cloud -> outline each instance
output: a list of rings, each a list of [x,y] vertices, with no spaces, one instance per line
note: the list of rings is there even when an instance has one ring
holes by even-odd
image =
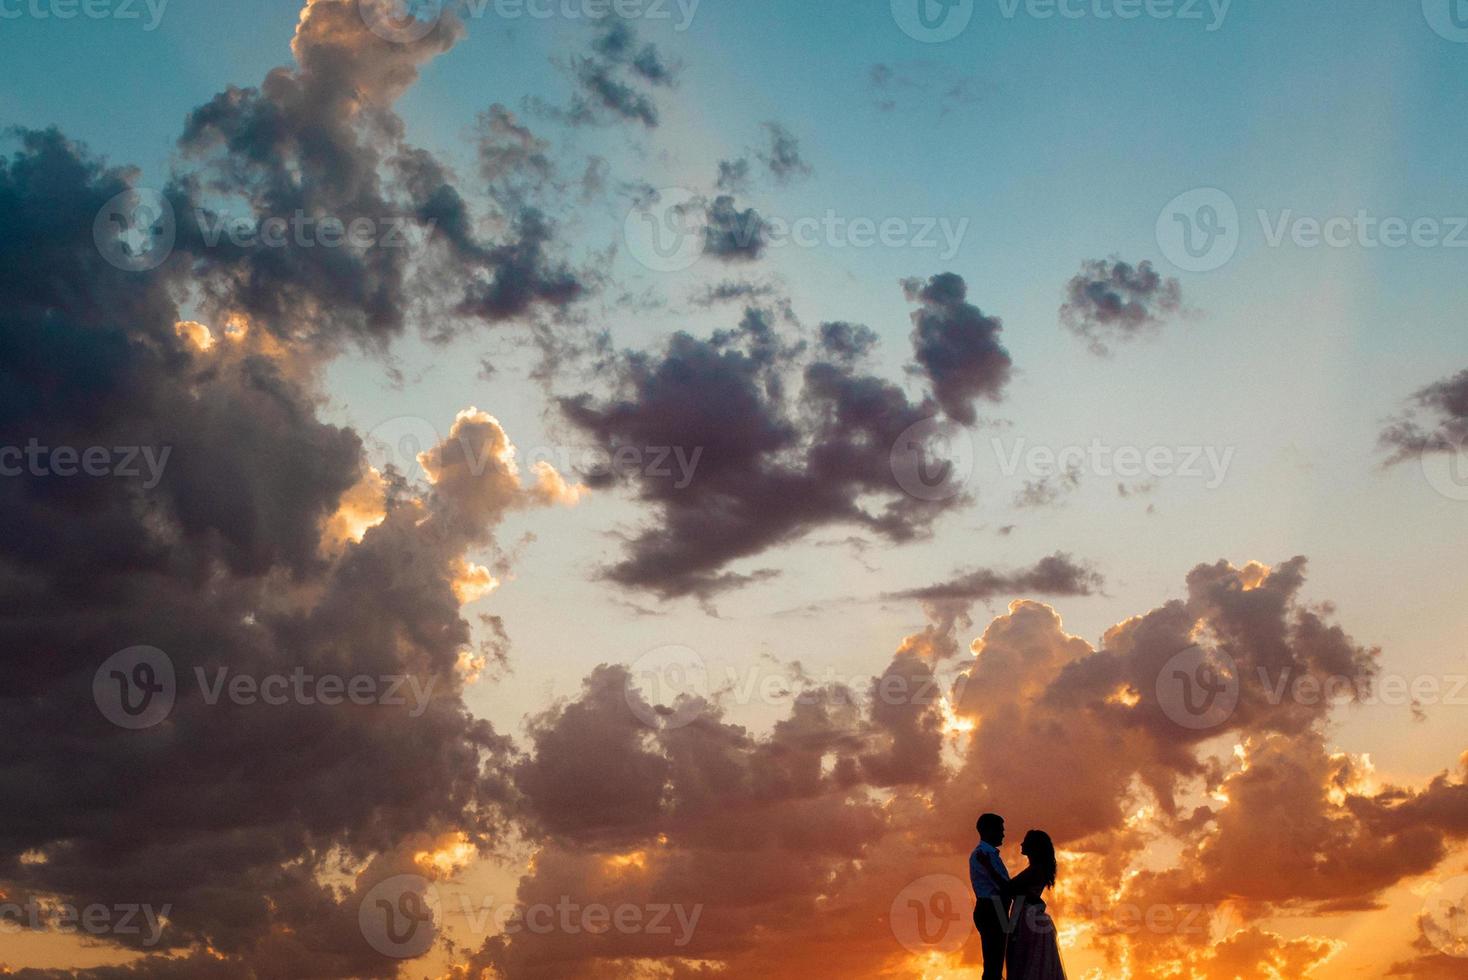
[[[772,284],[737,280],[725,280],[715,284],[705,286],[690,299],[695,306],[708,308],[724,302],[752,302],[766,299],[774,295],[776,289]]]
[[[728,566],[830,525],[853,525],[897,544],[926,535],[936,517],[964,501],[960,493],[941,500],[923,500],[905,493],[894,478],[890,453],[905,430],[935,415],[940,400],[949,413],[972,423],[977,417],[968,399],[981,394],[997,398],[1008,375],[1010,360],[994,340],[999,325],[963,301],[964,281],[951,274],[908,292],[924,304],[915,317],[914,344],[933,379],[934,397],[914,402],[897,386],[860,370],[856,362],[875,342],[869,329],[846,324],[825,325],[818,346],[784,341],[766,313],[750,308],[738,327],[702,340],[680,331],[660,353],[625,352],[615,360],[615,393],[603,398],[588,392],[560,399],[567,421],[608,451],[652,452],[663,446],[698,463],[685,483],[643,472],[628,480],[641,499],[657,509],[657,519],[630,540],[627,557],[606,571],[612,581],[668,597],[707,597],[752,581],[748,572],[731,572]]]
[[[888,599],[914,599],[927,603],[960,604],[965,610],[977,602],[987,601],[1002,595],[1031,592],[1053,596],[1083,596],[1093,594],[1103,583],[1102,576],[1065,553],[1057,553],[1041,560],[1029,568],[1010,572],[981,568],[962,573],[949,580],[924,587],[886,594]]]
[[[556,181],[556,168],[550,156],[551,144],[536,135],[502,104],[496,103],[477,117],[477,146],[480,172],[494,200],[512,207],[525,204]],[[598,172],[593,159],[587,172],[594,186]]]
[[[1067,496],[1080,488],[1082,471],[1079,464],[1071,463],[1065,471],[1044,475],[1035,480],[1026,480],[1022,489],[1016,492],[1013,501],[1014,507],[1022,509],[1043,508],[1057,505]]]
[[[1301,596],[1303,560],[1274,566],[1200,565],[1189,574],[1186,595],[1113,626],[1098,648],[1066,632],[1056,611],[1038,602],[1016,601],[986,628],[956,672],[939,675],[952,638],[932,628],[906,638],[868,685],[820,684],[805,665],[778,665],[783,717],[765,732],[751,732],[725,716],[761,685],[646,692],[641,674],[612,664],[596,668],[576,697],[534,719],[534,749],[516,773],[541,847],[516,896],[521,905],[549,903],[566,894],[581,902],[674,904],[700,913],[686,945],[674,946],[672,935],[532,933],[494,936],[470,959],[468,970],[494,967],[515,976],[610,977],[657,963],[678,975],[803,976],[823,969],[858,978],[900,975],[919,969],[886,923],[905,888],[926,874],[955,874],[972,842],[973,815],[997,807],[1014,827],[1045,827],[1061,847],[1061,888],[1047,899],[1062,929],[1112,957],[1107,976],[1317,976],[1341,944],[1309,934],[1285,938],[1268,927],[1271,917],[1364,903],[1433,863],[1447,842],[1461,839],[1461,772],[1418,790],[1373,788],[1364,760],[1325,748],[1329,705],[1273,704],[1260,690],[1244,691],[1238,711],[1210,731],[1192,731],[1171,720],[1157,683],[1172,655],[1201,637],[1238,660],[1243,677],[1256,667],[1368,679],[1375,659]],[[1124,924],[1127,909],[1163,910],[1186,928],[1137,930]],[[1160,841],[1184,854],[1160,871],[1147,856]],[[654,699],[683,724],[646,727]],[[1212,748],[1240,743],[1240,755],[1219,757]],[[1402,807],[1418,809],[1390,825],[1380,822]],[[971,951],[950,962],[972,968]]]
[[[1433,383],[1417,391],[1411,398],[1412,410],[1392,423],[1381,435],[1380,444],[1391,453],[1387,463],[1391,465],[1426,454],[1443,453],[1459,453],[1468,441],[1468,369],[1453,376]],[[1431,427],[1431,431],[1425,430],[1422,416],[1426,416],[1425,423]]]
[[[795,179],[812,175],[813,169],[801,156],[798,139],[788,129],[779,123],[771,121],[762,125],[768,141],[766,147],[759,152],[758,156],[777,183],[785,184]]]
[[[978,75],[961,72],[949,66],[931,62],[919,61],[900,64],[876,63],[867,70],[866,80],[875,105],[882,112],[892,112],[901,108],[904,112],[911,113],[937,105],[940,116],[946,115],[955,108],[977,104],[980,100]]]
[[[659,125],[659,112],[651,90],[675,86],[680,69],[677,64],[666,62],[653,43],[638,45],[636,34],[624,20],[617,19],[593,39],[587,54],[573,56],[567,68],[579,90],[568,107],[561,108],[534,97],[528,103],[540,114],[574,126],[622,122],[636,123],[650,129]]]
[[[705,240],[704,254],[725,262],[750,261],[761,257],[768,243],[764,223],[757,211],[751,208],[740,211],[731,195],[718,195],[706,209],[704,230]]]
[[[919,371],[930,379],[936,399],[950,418],[964,425],[973,425],[977,418],[974,402],[980,398],[998,401],[1011,375],[1012,359],[998,339],[1003,328],[1000,319],[988,317],[967,301],[967,287],[961,276],[945,272],[926,281],[911,278],[902,284],[908,299],[921,305],[911,316],[913,324],[912,341]]]
[[[742,157],[732,160],[723,160],[719,162],[719,173],[717,181],[717,189],[729,193],[740,193],[745,192],[749,189],[750,179],[750,165],[748,159]]]
[[[1082,271],[1070,281],[1067,291],[1068,297],[1060,312],[1062,322],[1077,336],[1087,340],[1093,353],[1104,355],[1110,352],[1110,344],[1129,340],[1156,329],[1182,311],[1181,285],[1176,278],[1163,278],[1147,260],[1135,267],[1114,257],[1106,260],[1089,260],[1083,263]]]
[[[359,433],[321,420],[321,366],[345,342],[378,350],[400,331],[417,295],[410,262],[393,249],[266,248],[207,242],[198,202],[231,199],[254,215],[332,215],[347,220],[421,212],[450,251],[490,276],[480,316],[505,316],[547,299],[544,227],[521,215],[518,240],[486,245],[471,235],[463,203],[434,159],[403,144],[393,104],[424,64],[462,34],[451,14],[417,45],[391,44],[368,31],[354,3],[316,0],[303,10],[293,47],[298,66],[273,70],[259,89],[230,89],[190,114],[180,143],[185,157],[165,193],[180,223],[174,255],[147,274],[114,268],[93,243],[93,220],[137,175],[105,166],[55,131],[22,131],[0,165],[0,254],[5,265],[0,444],[132,448],[108,479],[35,471],[0,481],[0,575],[7,597],[0,642],[24,654],[0,684],[9,726],[29,734],[7,753],[0,820],[0,878],[6,895],[43,895],[83,904],[147,903],[172,908],[156,952],[180,951],[182,960],[100,970],[113,976],[392,975],[397,969],[363,942],[356,904],[383,874],[417,867],[412,856],[443,833],[463,834],[471,847],[490,849],[506,827],[512,743],[464,705],[463,661],[501,656],[507,636],[494,628],[479,651],[455,590],[484,571],[473,559],[501,555],[494,529],[509,511],[567,502],[580,490],[544,467],[525,486],[499,423],[473,409],[458,418],[446,443],[427,449],[428,488],[368,467]],[[117,651],[141,644],[162,650],[177,677],[176,701],[161,722],[136,732],[111,723],[93,698],[99,667]],[[238,678],[362,678],[420,695],[406,705],[378,686],[376,702],[252,704],[210,695],[210,685]]]
[[[555,224],[528,201],[552,177],[545,146],[498,105],[482,117],[481,166],[503,235],[484,241],[475,233],[475,218],[445,165],[427,151],[407,144],[395,104],[426,62],[451,48],[465,33],[450,9],[425,39],[409,45],[389,41],[368,30],[354,0],[313,0],[304,9],[292,47],[298,66],[273,69],[259,88],[230,88],[190,113],[179,142],[185,160],[167,192],[179,220],[175,264],[187,261],[214,321],[242,315],[290,345],[330,355],[346,340],[382,353],[413,312],[433,311],[437,338],[455,332],[454,317],[498,323],[539,312],[560,313],[588,292],[585,280],[556,257]],[[309,236],[292,233],[273,243],[261,236],[236,241],[226,233],[234,224],[257,225],[273,221],[308,228]],[[335,247],[323,246],[327,220],[355,230]],[[456,306],[442,301],[456,292],[463,296]]]

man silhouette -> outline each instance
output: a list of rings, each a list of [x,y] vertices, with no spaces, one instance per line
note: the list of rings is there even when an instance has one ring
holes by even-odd
[[[1008,912],[1003,889],[1010,879],[998,850],[1004,840],[1004,819],[997,814],[985,813],[979,817],[975,826],[981,839],[969,858],[970,879],[975,896],[974,922],[981,939],[983,963],[982,980],[1002,980],[1008,931]]]

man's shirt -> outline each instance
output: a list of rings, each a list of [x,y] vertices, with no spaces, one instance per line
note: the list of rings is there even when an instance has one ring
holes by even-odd
[[[1001,897],[1001,886],[1009,881],[1010,877],[997,849],[988,843],[981,841],[971,854],[969,861],[970,879],[976,898],[981,900]]]

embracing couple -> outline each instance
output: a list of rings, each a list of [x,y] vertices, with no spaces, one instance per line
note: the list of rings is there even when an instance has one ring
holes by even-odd
[[[1004,819],[995,813],[980,815],[976,825],[981,840],[969,858],[970,878],[976,899],[974,920],[982,942],[983,980],[1065,980],[1054,923],[1046,913],[1042,893],[1055,884],[1057,865],[1053,841],[1044,831],[1032,830],[1025,835],[1021,850],[1029,866],[1011,880],[999,852],[1005,837]]]

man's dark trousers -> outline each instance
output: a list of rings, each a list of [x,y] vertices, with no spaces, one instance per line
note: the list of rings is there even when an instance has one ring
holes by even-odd
[[[1003,910],[1001,899],[995,897],[978,899],[974,912],[974,921],[981,939],[984,966],[982,976],[983,980],[1002,980],[1007,940],[1007,917]]]

